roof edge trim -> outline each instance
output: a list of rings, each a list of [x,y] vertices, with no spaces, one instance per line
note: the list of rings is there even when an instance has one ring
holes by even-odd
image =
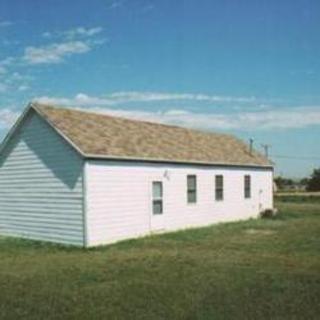
[[[86,156],[78,146],[69,138],[60,130],[40,111],[35,104],[30,103],[30,108],[32,108],[48,125],[60,136],[77,152],[83,157],[87,157]]]
[[[12,126],[8,132],[5,136],[0,145],[0,155],[16,132],[27,115],[32,107],[31,103],[30,102]]]
[[[230,163],[208,162],[195,161],[171,160],[165,159],[143,158],[128,157],[112,156],[105,156],[93,154],[85,154],[85,158],[88,160],[105,160],[116,161],[139,162],[156,163],[177,164],[187,164],[192,165],[213,166],[226,167],[249,168],[253,168],[274,169],[274,166],[272,164],[268,165],[249,164]]]

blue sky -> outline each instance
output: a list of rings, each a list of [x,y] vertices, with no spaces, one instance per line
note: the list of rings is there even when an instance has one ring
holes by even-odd
[[[276,172],[285,176],[300,177],[309,174],[314,167],[320,167],[320,4],[317,0],[245,0],[176,0],[89,0],[66,1],[56,0],[1,0],[0,5],[0,137],[1,139],[29,101],[33,100],[83,108],[130,117],[153,120],[199,128],[233,133],[245,140],[254,137],[256,149],[261,150],[261,144],[269,144],[272,158],[276,163]]]

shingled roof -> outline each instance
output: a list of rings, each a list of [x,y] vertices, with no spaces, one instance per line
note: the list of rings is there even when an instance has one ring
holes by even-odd
[[[231,135],[194,130],[181,127],[128,119],[73,109],[69,109],[34,103],[30,106],[38,113],[67,140],[85,157],[94,158],[119,159],[165,162],[211,164],[250,166],[272,166],[271,162],[255,151],[251,154],[247,145]]]

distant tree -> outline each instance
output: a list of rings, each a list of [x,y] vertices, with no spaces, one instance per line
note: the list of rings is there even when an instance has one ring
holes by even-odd
[[[285,179],[285,185],[287,186],[291,186],[295,185],[295,183],[293,179]]]
[[[289,188],[294,185],[294,181],[291,179],[284,178],[280,176],[279,176],[275,178],[274,181],[276,184],[279,190],[281,190]]]
[[[278,189],[283,189],[285,184],[284,182],[284,178],[283,178],[280,176],[277,177],[276,178],[275,176],[274,181]]]
[[[299,181],[299,185],[303,187],[306,187],[308,185],[309,179],[310,178],[303,178]]]
[[[314,170],[309,180],[308,181],[306,189],[308,191],[320,191],[320,168],[318,169],[314,169]]]

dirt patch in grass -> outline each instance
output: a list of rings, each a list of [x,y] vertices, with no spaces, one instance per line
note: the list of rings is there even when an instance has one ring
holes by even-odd
[[[256,229],[253,228],[245,230],[245,233],[251,235],[272,235],[276,233],[276,231],[275,230],[265,229]]]

